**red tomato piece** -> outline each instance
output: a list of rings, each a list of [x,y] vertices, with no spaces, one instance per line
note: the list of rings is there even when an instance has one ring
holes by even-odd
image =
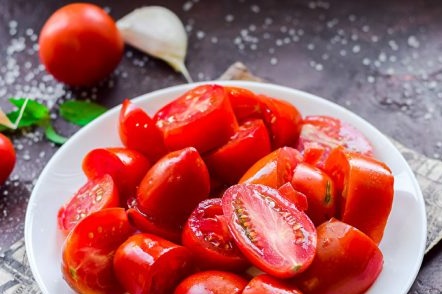
[[[87,181],[72,197],[65,205],[61,207],[58,213],[58,220],[59,228],[66,234],[80,221],[90,214],[101,209],[115,207],[119,206],[119,200],[118,191],[111,176],[107,174]]]
[[[191,146],[196,148],[201,154],[224,145],[237,130],[238,124],[229,101],[222,86],[216,85],[203,85],[192,89],[176,99],[162,108],[155,114],[154,119],[158,127],[162,130],[166,146],[171,150],[176,150]]]
[[[252,119],[263,119],[263,104],[261,100],[251,91],[243,88],[235,87],[224,87],[231,104],[236,117],[239,122],[243,122]]]
[[[210,175],[216,178],[226,184],[236,184],[243,174],[258,160],[271,152],[271,148],[269,136],[266,128],[262,120],[252,120],[241,124],[238,130],[230,139],[226,144],[205,156],[204,159],[208,167]]]
[[[377,278],[382,269],[383,263],[383,255],[376,243],[363,233],[357,229],[336,219],[323,223],[317,228],[318,244],[315,257],[312,264],[306,271],[295,278],[295,283],[303,292],[311,294],[358,294],[365,293]]]
[[[139,211],[147,216],[151,222],[160,227],[166,227],[173,231],[180,232],[189,216],[201,201],[207,198],[210,190],[210,181],[208,171],[204,162],[196,149],[192,147],[188,147],[181,150],[174,151],[161,158],[148,172],[142,180],[138,188],[135,206]]]
[[[152,234],[139,233],[130,237],[121,245],[117,248],[113,261],[113,266],[117,279],[128,293],[145,293],[166,294],[170,293],[179,282],[193,271],[193,267],[191,253],[187,248],[175,244]]]
[[[173,293],[176,294],[240,294],[244,288],[247,284],[247,281],[243,278],[235,274],[229,272],[219,271],[202,271],[194,274],[186,278],[178,285]]]
[[[12,143],[9,139],[9,138],[4,135],[0,132],[0,156],[1,160],[0,169],[0,186],[3,184],[12,172],[14,168],[16,160],[16,154],[15,149]]]
[[[44,64],[48,72],[52,74],[57,80],[73,86],[89,86],[99,81],[109,75],[115,68],[122,58],[124,46],[123,40],[113,19],[100,7],[92,4],[84,3],[73,3],[65,6],[56,11],[45,23],[39,35],[39,53],[41,62]]]
[[[123,206],[127,206],[127,200],[130,198],[135,196],[136,188],[150,167],[150,163],[146,157],[137,151],[126,148],[114,147],[116,148],[100,148],[94,149],[87,153],[83,159],[82,166],[84,172],[89,179],[92,179],[108,173],[113,179],[118,188],[120,197],[120,204]]]
[[[278,188],[279,193],[286,199],[291,202],[301,211],[306,211],[308,208],[308,203],[306,195],[294,189],[291,183],[287,182]]]
[[[307,197],[308,204],[307,214],[316,226],[328,220],[332,217],[336,216],[337,198],[338,198],[333,180],[324,172],[320,169],[314,166],[301,162],[295,168],[291,183],[294,189],[302,193]]]
[[[370,237],[377,243],[381,241],[388,218],[392,207],[394,194],[394,178],[389,168],[386,164],[371,157],[363,155],[359,153],[346,151],[341,148],[336,148],[331,152],[326,161],[324,169],[331,177],[334,181],[338,190],[341,195],[340,202],[340,219],[362,231]]]
[[[302,161],[302,157],[298,150],[290,147],[282,147],[265,156],[259,160],[247,170],[247,172],[243,175],[239,181],[239,183],[245,183],[262,184],[274,188],[278,188],[287,182],[290,182],[293,176],[293,171],[297,164]]]
[[[125,212],[123,208],[107,208],[93,213],[85,218],[75,226],[67,237],[63,245],[62,252],[62,269],[63,277],[72,289],[79,293],[96,293],[111,294],[116,293],[120,294],[124,292],[117,280],[114,273],[114,269],[112,264],[115,251],[128,237],[134,233],[134,228],[130,225]]]
[[[288,201],[275,189],[260,184],[238,184],[227,189],[222,198],[223,212],[230,231],[239,248],[253,265],[265,272],[279,278],[290,278],[304,271],[311,263],[315,254],[316,242],[316,231],[314,225],[305,213],[298,210],[294,204]]]
[[[126,147],[140,152],[146,156],[152,164],[167,153],[162,133],[156,125],[152,118],[140,107],[139,107],[126,98],[122,104],[119,116],[119,135],[122,142]]]
[[[262,274],[253,278],[247,285],[243,290],[242,294],[302,294],[302,292],[296,287],[285,281],[280,280],[266,274]]]
[[[229,232],[223,215],[221,198],[205,199],[200,203],[190,216],[183,230],[182,237],[182,244],[188,248],[193,253],[197,264],[200,269],[213,269],[229,271],[238,271],[245,270],[249,264],[237,247]]]

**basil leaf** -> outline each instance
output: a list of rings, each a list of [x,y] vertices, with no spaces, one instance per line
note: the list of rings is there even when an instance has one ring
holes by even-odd
[[[69,139],[59,134],[58,134],[49,121],[44,125],[45,129],[45,137],[50,141],[56,144],[62,145],[63,144]]]
[[[20,120],[16,128],[27,127],[32,126],[38,124],[41,120],[49,118],[49,110],[45,105],[34,100],[28,100],[26,107]],[[16,120],[20,113],[20,109],[25,101],[25,98],[9,98],[9,102],[15,106],[19,109],[11,112],[7,114],[8,118],[12,121],[16,121]]]
[[[76,100],[69,100],[60,105],[60,115],[66,120],[76,125],[83,126],[87,124],[108,110],[106,108],[93,102],[82,101]]]

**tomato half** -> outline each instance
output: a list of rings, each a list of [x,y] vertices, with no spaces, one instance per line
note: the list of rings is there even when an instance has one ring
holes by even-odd
[[[58,221],[59,227],[64,233],[68,233],[76,224],[90,214],[101,209],[115,207],[119,206],[119,200],[118,191],[111,176],[107,174],[90,180],[89,180],[76,192],[66,204],[61,207],[58,213]]]
[[[109,75],[115,69],[122,57],[124,46],[123,40],[113,19],[101,8],[95,5],[86,3],[73,3],[65,6],[56,11],[45,23],[39,35],[39,53],[41,62],[44,64],[48,72],[52,74],[57,80],[73,86],[90,86]]]
[[[122,142],[127,148],[139,151],[147,157],[151,163],[155,162],[161,157],[167,153],[163,137],[161,132],[155,124],[155,123],[144,110],[133,103],[129,99],[125,99],[122,104],[119,116],[119,123],[118,125],[119,135]]]
[[[113,260],[114,254],[117,249],[128,237],[134,233],[134,228],[130,225],[125,212],[123,208],[107,208],[93,213],[85,218],[74,227],[65,240],[62,250],[62,269],[63,277],[72,289],[79,293],[100,293],[107,294],[124,292],[117,280],[114,273],[113,264]]]
[[[158,127],[162,130],[166,146],[171,150],[176,150],[188,147],[194,147],[201,153],[217,148],[225,144],[236,131],[238,127],[232,108],[223,88],[218,85],[202,85],[192,89],[163,107],[155,114],[154,119]]]
[[[334,181],[338,190],[341,194],[340,203],[340,219],[362,231],[370,237],[377,243],[381,241],[388,218],[392,207],[394,194],[394,178],[390,169],[386,164],[371,157],[363,155],[359,153],[346,151],[341,148],[337,148],[332,150],[325,163],[324,169],[331,177]]]
[[[245,270],[249,264],[237,247],[229,232],[223,216],[221,198],[205,199],[200,203],[190,216],[183,230],[182,237],[182,244],[188,248],[194,255],[197,265],[201,269],[211,269],[231,271],[238,271]]]
[[[295,283],[303,292],[311,294],[359,294],[364,293],[371,286],[378,276],[382,269],[383,263],[383,257],[382,253],[376,244],[367,236],[356,228],[335,219],[324,223],[317,228],[318,244],[315,257],[313,262],[307,270],[295,278]]]
[[[2,185],[10,175],[14,168],[16,160],[16,156],[15,149],[12,143],[9,139],[9,138],[4,135],[0,132],[0,156],[1,160],[0,169],[0,185]]]
[[[269,275],[263,274],[255,277],[251,280],[243,290],[242,294],[302,294],[302,292],[296,287],[285,281],[280,280]]]
[[[315,253],[316,243],[316,231],[314,225],[304,212],[299,211],[294,204],[282,197],[277,190],[264,185],[254,184],[238,184],[227,189],[222,198],[223,212],[230,231],[239,248],[252,264],[263,271],[276,277],[283,278],[293,277],[306,269],[312,261]]]
[[[235,274],[229,272],[219,271],[205,271],[196,273],[186,278],[178,285],[173,293],[176,294],[240,294],[244,288],[247,284],[247,281],[243,278]]]
[[[130,237],[121,245],[117,248],[113,261],[113,266],[116,276],[121,284],[128,293],[145,293],[166,294],[170,293],[179,282],[193,271],[193,267],[191,255],[187,248],[177,245],[159,237],[151,234],[140,233]]]

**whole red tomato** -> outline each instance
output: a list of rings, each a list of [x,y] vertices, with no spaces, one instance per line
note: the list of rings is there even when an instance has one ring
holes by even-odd
[[[4,135],[0,133],[0,186],[4,183],[11,173],[15,165],[16,159],[16,155],[14,147],[11,141]]]
[[[39,40],[39,53],[41,62],[45,65],[46,69],[50,73],[58,80],[72,86],[89,86],[99,81],[107,76],[115,69],[122,57],[124,46],[123,40],[119,32],[113,19],[102,9],[96,5],[85,3],[73,3],[65,6],[56,11],[45,23],[40,33]]]
[[[175,289],[174,294],[240,294],[244,288],[247,284],[247,281],[243,278],[235,274],[229,272],[219,271],[204,271],[192,275],[183,280]]]

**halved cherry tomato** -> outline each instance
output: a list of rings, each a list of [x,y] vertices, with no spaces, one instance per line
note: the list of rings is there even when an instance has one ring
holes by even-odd
[[[176,150],[191,146],[196,148],[201,154],[224,145],[237,130],[238,125],[229,100],[224,91],[223,87],[216,85],[203,85],[192,89],[163,107],[155,114],[154,119],[157,125],[163,132],[166,146],[171,150]]]
[[[296,287],[285,281],[278,279],[266,274],[262,274],[255,277],[251,280],[243,290],[242,294],[302,294],[302,292]]]
[[[240,178],[239,183],[247,183],[262,184],[274,188],[278,188],[287,182],[290,182],[293,176],[293,171],[297,164],[302,161],[302,156],[297,149],[289,147],[282,147],[265,156],[259,160],[247,170],[247,172]]]
[[[351,226],[335,219],[320,225],[317,229],[318,239],[318,244],[315,257],[312,264],[306,271],[295,278],[295,283],[303,292],[311,294],[359,294],[364,293],[371,286],[378,276],[382,269],[383,263],[383,255],[376,243],[362,232]]]
[[[120,138],[123,144],[130,149],[138,151],[145,155],[151,163],[155,162],[161,157],[167,153],[162,133],[155,124],[155,123],[144,110],[133,103],[126,98],[123,103],[120,111],[118,129]]]
[[[107,174],[88,180],[72,197],[65,205],[61,207],[58,213],[58,221],[59,227],[64,233],[68,233],[77,223],[93,212],[106,208],[117,207],[119,206],[119,200],[118,191],[111,176]]]
[[[182,244],[188,248],[193,254],[198,267],[206,270],[211,269],[231,271],[238,271],[245,270],[249,263],[238,249],[228,230],[227,225],[224,219],[221,202],[221,198],[205,199],[197,207],[190,216],[183,230],[182,237]]]
[[[308,208],[308,201],[306,195],[294,189],[291,183],[287,182],[278,188],[279,193],[286,199],[291,202],[301,211],[306,211]]]
[[[109,174],[113,179],[119,190],[120,200],[122,206],[127,206],[127,200],[135,195],[136,188],[150,167],[150,163],[146,157],[137,151],[126,148],[114,147],[116,148],[100,148],[94,149],[87,153],[83,159],[82,166],[84,172],[89,179],[92,179],[105,174]]]
[[[193,267],[191,253],[187,248],[175,244],[152,234],[139,233],[130,237],[121,245],[117,248],[113,261],[113,266],[117,279],[128,293],[160,293],[169,294],[181,280],[193,272]]]
[[[354,152],[348,152],[341,148],[337,148],[332,150],[325,163],[324,169],[331,177],[334,181],[338,190],[341,194],[340,203],[340,219],[362,231],[370,237],[377,243],[381,241],[387,221],[389,215],[392,207],[394,194],[394,178],[389,168],[386,164],[371,157]]]
[[[114,273],[113,262],[114,254],[116,250],[128,237],[134,233],[134,228],[130,225],[125,212],[123,208],[107,208],[93,213],[86,217],[74,227],[67,237],[63,245],[62,252],[62,269],[63,277],[73,290],[79,293],[116,293],[120,294],[124,292],[117,280]]]
[[[242,122],[253,119],[263,119],[263,104],[261,100],[251,91],[244,88],[236,87],[230,87],[226,86],[224,88],[229,99],[238,122]]]
[[[219,271],[202,271],[194,274],[186,278],[178,285],[173,293],[176,294],[240,294],[244,288],[247,284],[247,281],[243,278],[235,274],[229,272]]]
[[[295,168],[291,183],[294,189],[302,193],[307,197],[308,205],[307,214],[316,226],[328,220],[332,217],[336,216],[337,201],[338,199],[333,180],[324,172],[320,169],[307,163],[301,162]]]
[[[239,248],[253,265],[265,272],[279,278],[287,278],[295,276],[305,270],[313,260],[316,246],[316,231],[314,225],[305,213],[298,210],[295,205],[281,196],[277,190],[264,185],[254,184],[238,184],[227,189],[222,198],[223,212],[230,231]]]
[[[271,148],[269,136],[266,128],[262,120],[247,121],[240,126],[238,130],[230,139],[226,144],[205,156],[204,159],[208,167],[211,176],[216,178],[227,184],[237,183],[243,174],[258,160],[271,152]]]
[[[0,186],[4,183],[11,173],[12,172],[15,165],[16,159],[16,155],[14,147],[12,143],[9,139],[9,138],[4,135],[0,132],[0,157],[1,161],[0,166]]]
[[[139,211],[147,216],[150,222],[159,227],[165,227],[176,232],[181,232],[183,226],[191,213],[201,201],[207,198],[210,190],[210,181],[208,172],[205,164],[196,149],[192,147],[188,147],[181,150],[174,151],[161,158],[148,172],[142,180],[138,188],[136,197],[135,206]]]

